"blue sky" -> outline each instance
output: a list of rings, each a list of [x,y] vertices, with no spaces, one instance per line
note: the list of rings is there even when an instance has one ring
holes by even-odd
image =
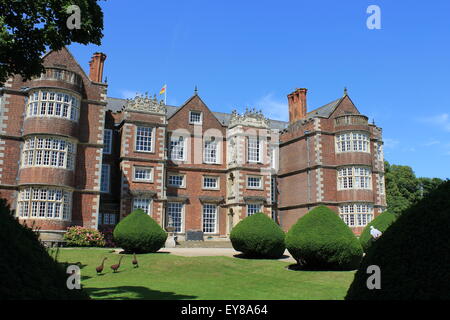
[[[93,52],[100,51],[107,53],[105,72],[109,85],[108,96],[128,99],[138,92],[158,93],[163,84],[168,84],[168,104],[180,105],[192,95],[196,84],[202,98],[212,110],[225,112],[242,111],[248,106],[262,109],[270,118],[287,120],[287,94],[299,86],[308,88],[308,108],[313,109],[340,97],[345,86],[358,108],[384,130],[385,158],[392,163],[412,166],[418,176],[448,178],[450,172],[450,0],[436,0],[425,2],[400,0],[392,1],[335,0],[297,1],[178,0],[166,1],[111,0],[101,3],[105,16],[104,40],[101,46],[70,45],[69,49],[85,69]],[[381,30],[369,30],[366,26],[368,5],[378,5],[381,10]]]

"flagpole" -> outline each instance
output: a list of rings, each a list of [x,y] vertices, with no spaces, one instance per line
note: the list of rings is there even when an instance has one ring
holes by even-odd
[[[165,95],[164,104],[167,105],[167,84],[165,90]]]

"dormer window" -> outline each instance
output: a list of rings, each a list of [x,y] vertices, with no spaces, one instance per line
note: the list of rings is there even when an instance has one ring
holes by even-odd
[[[202,122],[202,112],[198,111],[190,111],[189,116],[189,123],[192,124],[201,124]]]

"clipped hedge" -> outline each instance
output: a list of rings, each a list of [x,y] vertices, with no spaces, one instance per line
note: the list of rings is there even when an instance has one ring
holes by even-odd
[[[320,206],[315,208],[302,217],[291,227],[286,236],[286,246],[289,251],[303,269],[312,270],[352,270],[358,268],[363,255],[363,251],[358,240],[350,229],[339,217],[336,213],[327,207]]]
[[[154,220],[141,209],[137,209],[127,216],[117,224],[113,232],[114,243],[129,253],[145,253],[156,252],[162,247],[163,247],[167,238],[167,233],[160,227],[158,223]]]
[[[255,258],[278,258],[282,256],[285,250],[285,242],[284,244],[285,235],[279,226],[271,219],[266,215],[262,213],[256,213],[240,221],[232,230],[230,234],[230,239],[234,249],[237,251],[242,252],[245,256]]]
[[[377,217],[366,226],[361,234],[359,239],[364,252],[367,252],[373,242],[372,237],[370,233],[370,227],[372,226],[380,231],[384,233],[387,229],[396,219],[396,215],[395,215],[388,211],[385,211]]]
[[[362,261],[360,269],[356,272],[354,280],[349,289],[346,298],[348,300],[432,300],[437,299],[450,300],[450,195],[450,181],[446,181],[435,190],[431,192],[416,204],[405,210],[397,220],[384,233],[381,238],[374,242],[372,246]],[[373,264],[380,268],[381,289],[368,290],[367,283],[370,274],[367,274],[367,268]]]
[[[0,199],[0,300],[40,300],[44,299],[57,300],[89,299],[88,295],[82,290],[68,290],[66,283],[69,276],[66,272],[64,265],[58,263],[49,255],[45,247],[39,242],[37,234],[29,228],[20,224],[11,214],[3,199]]]

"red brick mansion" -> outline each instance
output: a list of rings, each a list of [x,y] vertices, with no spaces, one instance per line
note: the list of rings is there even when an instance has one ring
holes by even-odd
[[[307,112],[307,89],[299,89],[288,95],[289,122],[270,120],[256,110],[229,114],[211,111],[195,90],[194,94],[180,107],[166,105],[155,97],[141,96],[128,100],[107,97],[107,83],[103,82],[104,54],[95,53],[90,63],[90,74],[86,74],[67,49],[49,53],[43,59],[47,71],[38,78],[23,82],[20,76],[9,79],[0,90],[0,198],[6,198],[19,219],[40,228],[42,239],[59,239],[68,226],[79,225],[96,228],[100,225],[113,225],[136,208],[141,208],[164,227],[173,227],[179,239],[184,239],[189,230],[202,230],[205,240],[227,238],[231,229],[243,218],[257,212],[263,212],[274,219],[286,230],[311,208],[322,204],[330,207],[357,233],[386,207],[381,128],[367,122],[368,118],[360,113],[346,92],[341,98],[312,111]]]

